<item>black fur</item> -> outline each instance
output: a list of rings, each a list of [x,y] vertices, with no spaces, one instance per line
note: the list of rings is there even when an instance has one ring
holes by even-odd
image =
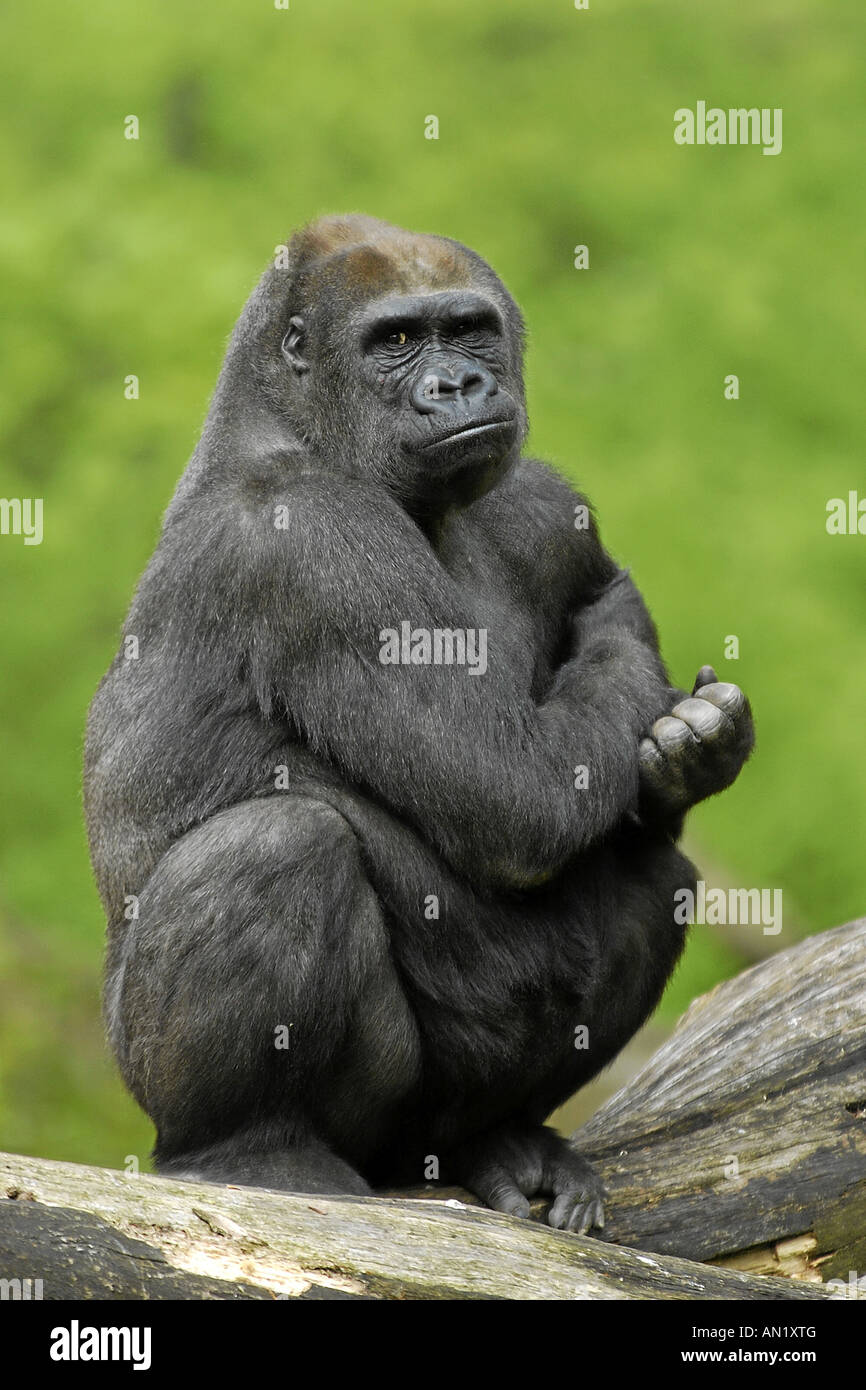
[[[125,1082],[156,1123],[159,1171],[294,1190],[368,1193],[368,1186],[422,1181],[431,1158],[497,1208],[524,1214],[533,1191],[553,1194],[552,1224],[584,1229],[601,1221],[601,1188],[590,1167],[542,1124],[547,1114],[616,1055],[654,1006],[684,944],[672,897],[695,877],[674,843],[687,804],[732,780],[752,743],[747,704],[685,759],[656,722],[684,697],[669,685],[651,619],[634,585],[602,549],[594,524],[574,526],[581,497],[545,465],[519,456],[525,429],[520,312],[490,268],[468,249],[361,218],[325,219],[295,236],[285,268],[267,271],[232,336],[203,437],[181,481],[124,628],[139,654],[121,648],[92,703],[86,749],[86,807],[93,862],[109,920],[105,1014]],[[452,665],[382,665],[380,633],[406,621],[414,628],[487,630],[486,673]],[[412,332],[388,329],[405,307]],[[576,766],[589,768],[588,789],[574,787]],[[575,1048],[577,1026],[587,1025],[589,1048]]]

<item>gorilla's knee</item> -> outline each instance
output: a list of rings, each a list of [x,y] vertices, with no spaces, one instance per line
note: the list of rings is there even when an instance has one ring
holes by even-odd
[[[138,919],[128,924],[118,967],[108,984],[105,1009],[127,1083],[158,1125],[161,1145],[173,1148],[189,1134],[201,1141],[225,1135],[251,1114],[305,1117],[318,1112],[324,1072],[328,1071],[330,1095],[342,1071],[353,1072],[370,1058],[354,1056],[358,1018],[370,1015],[358,1006],[366,999],[377,1016],[385,1009],[390,1016],[389,1030],[380,1040],[399,1058],[412,1041],[406,1011],[388,956],[387,938],[378,901],[364,875],[354,834],[342,816],[326,803],[289,797],[247,802],[218,815],[183,838],[164,857],[141,894]]]

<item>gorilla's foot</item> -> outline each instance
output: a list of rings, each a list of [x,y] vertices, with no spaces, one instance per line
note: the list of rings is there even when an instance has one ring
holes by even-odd
[[[461,1148],[453,1157],[453,1169],[460,1182],[495,1210],[522,1217],[530,1215],[529,1198],[538,1195],[551,1196],[553,1200],[548,1216],[548,1224],[556,1229],[576,1231],[581,1234],[604,1226],[603,1199],[606,1194],[602,1181],[589,1161],[572,1150],[563,1138],[544,1126],[522,1128],[504,1127],[484,1135]]]
[[[155,1158],[158,1173],[163,1176],[195,1181],[258,1187],[287,1192],[371,1196],[373,1191],[359,1173],[316,1140],[310,1139],[290,1148],[257,1150],[249,1145],[249,1136],[238,1135],[199,1149],[163,1156],[157,1151]]]

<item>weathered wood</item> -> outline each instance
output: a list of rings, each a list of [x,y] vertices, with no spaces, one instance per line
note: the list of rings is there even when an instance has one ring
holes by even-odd
[[[866,1271],[866,919],[807,940],[718,987],[695,1004],[649,1063],[576,1134],[576,1143],[599,1164],[609,1188],[607,1242],[579,1238],[459,1202],[412,1200],[405,1194],[375,1199],[307,1197],[141,1176],[0,1154],[0,1280],[42,1280],[43,1298],[254,1299],[259,1298],[797,1300],[829,1297],[819,1280]]]
[[[195,1184],[3,1154],[0,1163],[0,1267],[3,1278],[43,1279],[42,1298],[143,1299],[350,1297],[395,1300],[485,1299],[502,1300],[647,1299],[762,1301],[826,1299],[830,1294],[821,1287],[721,1270],[672,1258],[638,1253],[483,1210],[423,1201],[292,1196],[249,1189]]]
[[[608,1101],[574,1137],[575,1144],[597,1162],[610,1189],[607,1236],[621,1244],[703,1260],[726,1258],[745,1267],[824,1275],[824,1279],[866,1271],[866,918],[812,937],[724,983],[693,1003],[670,1038],[631,1082]]]

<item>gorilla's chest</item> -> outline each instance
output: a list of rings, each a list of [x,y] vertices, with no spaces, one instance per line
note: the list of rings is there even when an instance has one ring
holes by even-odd
[[[486,633],[488,663],[495,663],[496,669],[529,686],[538,699],[546,689],[564,638],[569,608],[569,588],[558,551],[540,552],[530,544],[521,547],[519,536],[509,535],[507,542],[499,535],[467,526],[462,532],[451,538],[440,559],[459,588],[463,607],[472,614],[476,627]]]

